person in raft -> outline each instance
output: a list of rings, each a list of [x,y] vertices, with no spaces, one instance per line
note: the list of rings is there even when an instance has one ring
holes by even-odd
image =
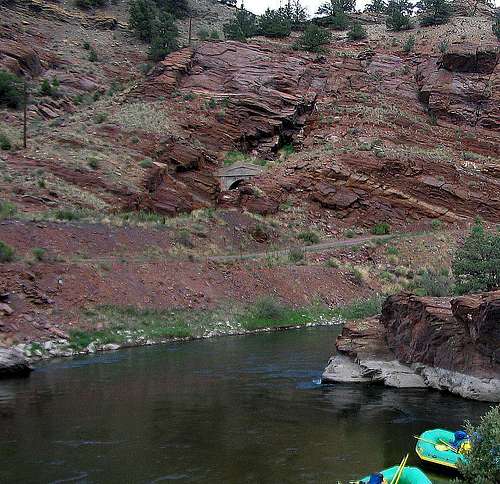
[[[456,449],[460,453],[464,453],[468,452],[471,448],[470,438],[467,432],[459,430],[459,431],[454,432],[454,440],[451,444],[452,447]]]
[[[388,484],[388,481],[384,478],[383,474],[379,473],[373,473],[375,474],[371,474],[369,479],[368,484]]]

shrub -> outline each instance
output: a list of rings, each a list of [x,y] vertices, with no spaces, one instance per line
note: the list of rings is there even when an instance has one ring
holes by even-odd
[[[323,46],[329,42],[330,38],[330,34],[327,30],[322,28],[317,25],[313,24],[309,24],[294,45],[294,49],[302,50],[315,53],[320,53],[325,51]]]
[[[9,138],[4,133],[0,133],[0,149],[6,151],[10,150],[12,148],[12,144]]]
[[[446,40],[441,40],[439,44],[438,43],[438,48],[441,53],[446,53],[448,50],[449,46],[449,42],[445,39]]]
[[[410,35],[406,40],[404,44],[403,45],[403,50],[406,54],[407,53],[411,52],[414,48],[416,39],[414,35]]]
[[[378,223],[372,227],[371,232],[374,235],[385,235],[390,233],[390,226],[388,223],[384,222],[379,222],[381,223]]]
[[[451,16],[452,12],[452,4],[447,0],[420,0],[416,5],[418,13],[421,14],[420,24],[423,26],[439,25],[447,22]]]
[[[96,50],[92,47],[91,46],[89,53],[88,60],[91,62],[97,62],[98,60],[98,56]]]
[[[303,261],[305,258],[305,253],[303,249],[299,248],[291,248],[288,254],[288,258],[291,263],[297,263]]]
[[[327,26],[332,29],[340,31],[348,29],[349,25],[349,20],[347,16],[343,11],[339,11],[333,16],[329,18],[326,22]]]
[[[102,113],[97,113],[94,118],[95,123],[97,124],[101,124],[106,120],[108,116],[107,113],[104,113],[100,112]]]
[[[181,229],[176,233],[175,238],[176,242],[180,243],[182,245],[187,248],[193,248],[194,244],[191,238],[191,235],[187,229]]]
[[[481,221],[477,220],[471,230],[462,247],[457,250],[452,265],[453,273],[456,280],[456,289],[459,294],[464,294],[473,292],[489,291],[500,287],[500,234],[496,233],[489,233],[485,230]]]
[[[320,240],[320,239],[319,235],[315,232],[311,230],[307,230],[299,233],[297,237],[301,240],[308,245],[317,244]]]
[[[21,105],[22,97],[22,93],[21,82],[19,78],[13,74],[9,72],[4,70],[0,70],[0,106],[5,106],[11,108],[17,108]]]
[[[500,455],[499,451],[500,433],[500,406],[497,405],[489,410],[481,419],[479,425],[473,426],[470,422],[466,422],[465,428],[471,439],[471,450],[468,452],[466,460],[459,460],[458,469],[462,477],[452,482],[463,484],[474,483],[487,483],[500,482],[500,467],[499,463]]]
[[[47,251],[45,248],[35,247],[37,248],[33,248],[32,253],[34,257],[37,261],[41,261],[44,260],[47,253]]]
[[[288,37],[291,33],[291,23],[285,14],[285,10],[281,8],[276,10],[272,10],[268,8],[260,17],[258,23],[258,33],[265,36],[270,37],[281,38]]]
[[[254,36],[257,32],[257,17],[252,13],[244,9],[243,4],[242,4],[241,8],[237,10],[233,19],[227,24],[225,24],[223,28],[226,38],[243,42],[245,42],[248,37]]]
[[[214,30],[213,29],[210,33],[210,39],[213,40],[218,40],[220,39],[220,35],[218,31]]]
[[[200,29],[198,32],[198,38],[203,41],[208,40],[210,36],[210,32],[206,29]]]
[[[346,238],[354,238],[356,236],[356,232],[352,229],[347,229],[344,234]]]
[[[338,260],[334,258],[330,258],[325,261],[325,265],[328,267],[332,268],[336,268],[340,267],[340,264]]]
[[[146,42],[151,42],[153,38],[153,33],[155,28],[155,24],[158,13],[156,5],[152,0],[133,0],[130,2],[129,13],[129,26],[135,33],[137,37]]]
[[[91,157],[88,161],[88,166],[91,168],[95,170],[99,168],[99,161],[97,158],[93,157]]]
[[[392,255],[396,256],[399,255],[399,249],[396,247],[392,246],[388,246],[386,250],[386,252],[388,255]]]
[[[350,270],[352,276],[355,283],[359,285],[361,285],[364,281],[364,277],[363,273],[359,268],[353,267]]]
[[[55,218],[59,220],[66,220],[68,221],[79,220],[82,218],[82,214],[78,211],[77,211],[70,209],[60,209],[55,212]]]
[[[0,201],[0,221],[10,217],[14,215],[16,212],[16,206],[10,202]]]
[[[437,219],[433,219],[431,223],[432,230],[434,230],[436,231],[441,229],[443,224],[441,220]]]
[[[438,297],[444,297],[453,294],[454,288],[454,282],[448,269],[444,268],[438,270],[428,269],[426,270],[420,275],[418,285],[427,296]]]
[[[141,167],[146,169],[151,167],[153,163],[153,162],[151,159],[147,158],[140,161],[139,164]]]
[[[53,92],[53,88],[49,80],[45,79],[41,82],[39,93],[43,96],[52,96]]]
[[[14,260],[14,256],[15,252],[13,248],[4,242],[0,240],[0,263],[10,262]]]
[[[359,22],[354,22],[350,29],[348,33],[348,38],[353,41],[365,39],[367,36],[367,32]]]
[[[411,15],[413,9],[413,5],[407,0],[390,0],[388,4],[386,14],[387,12],[388,17],[386,20],[386,24],[387,28],[395,31],[408,30],[412,28]]]

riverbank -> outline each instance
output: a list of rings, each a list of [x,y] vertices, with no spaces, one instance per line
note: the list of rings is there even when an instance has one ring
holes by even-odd
[[[46,341],[32,341],[11,346],[32,361],[60,357],[69,357],[138,346],[146,346],[178,341],[185,341],[225,336],[252,334],[264,332],[289,330],[315,326],[328,326],[341,324],[346,321],[361,319],[377,314],[380,310],[382,297],[376,296],[368,299],[357,300],[343,306],[329,307],[319,303],[295,309],[272,298],[263,298],[250,305],[225,305],[212,310],[169,310],[141,309],[123,306],[100,306],[86,312],[87,330],[81,329],[70,330],[67,337],[53,339]]]

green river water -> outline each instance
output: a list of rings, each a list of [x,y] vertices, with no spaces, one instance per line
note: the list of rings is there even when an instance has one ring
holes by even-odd
[[[414,449],[413,435],[432,427],[456,428],[467,418],[475,421],[489,406],[428,390],[399,390],[363,385],[320,385],[320,376],[332,350],[339,327],[329,327],[196,341],[130,349],[73,359],[55,360],[40,364],[29,379],[0,381],[0,483],[150,483],[171,481],[217,483],[334,483],[339,480],[344,482],[399,462],[405,453]],[[436,483],[448,482],[448,478],[431,473],[429,477]],[[413,452],[410,461],[418,463]]]

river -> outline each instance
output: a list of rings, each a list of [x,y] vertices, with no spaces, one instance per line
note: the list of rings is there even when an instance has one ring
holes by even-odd
[[[150,483],[168,481],[216,483],[323,483],[349,480],[399,462],[404,454],[414,448],[413,436],[430,427],[456,428],[467,418],[475,420],[488,409],[488,405],[426,390],[399,390],[363,385],[320,385],[319,380],[340,328],[330,327],[205,340],[129,349],[72,359],[42,362],[29,379],[0,381],[0,483]],[[430,473],[433,482],[449,482]]]

